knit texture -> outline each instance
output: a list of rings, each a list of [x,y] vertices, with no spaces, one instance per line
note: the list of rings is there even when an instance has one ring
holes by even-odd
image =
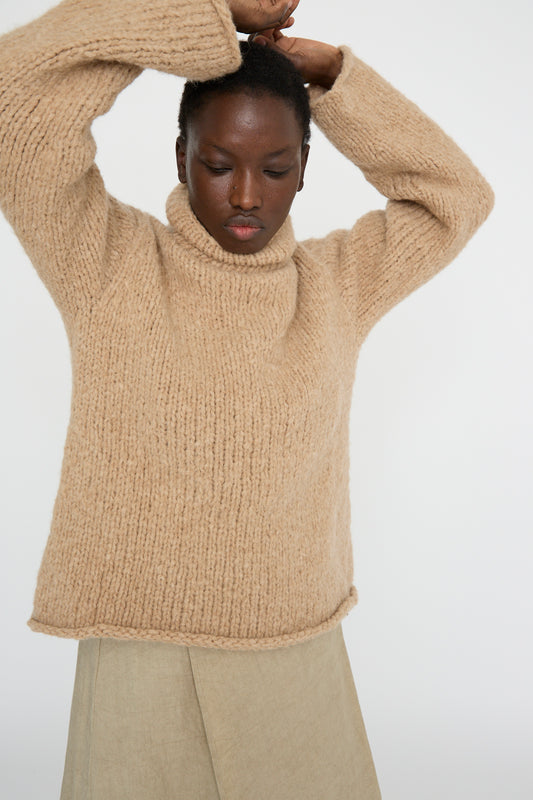
[[[494,196],[486,181],[459,147],[413,104],[344,46],[342,72],[330,91],[309,87],[314,120],[334,144],[388,200],[386,208],[364,215],[351,230],[336,230],[324,238],[295,243],[290,217],[263,251],[251,256],[228,253],[208,234],[190,209],[186,187],[178,184],[167,200],[168,225],[108,195],[96,164],[91,124],[146,67],[190,78],[207,79],[236,69],[240,62],[236,32],[224,0],[65,0],[46,14],[0,39],[0,205],[62,315],[70,344],[72,363],[72,404],[51,528],[39,571],[30,626],[33,630],[78,639],[94,636],[150,639],[232,649],[280,647],[308,639],[337,625],[358,600],[353,577],[349,484],[349,415],[358,350],[371,328],[384,314],[453,259],[490,212]]]

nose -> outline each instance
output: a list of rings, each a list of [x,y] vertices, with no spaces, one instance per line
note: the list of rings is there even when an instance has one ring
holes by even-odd
[[[260,183],[251,171],[244,171],[234,174],[230,197],[230,202],[232,206],[248,212],[261,207],[262,203],[262,193]]]

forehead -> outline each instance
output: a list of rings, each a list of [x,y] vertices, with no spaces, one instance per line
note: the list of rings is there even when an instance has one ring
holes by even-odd
[[[297,147],[301,145],[303,133],[296,113],[293,107],[281,97],[266,93],[256,94],[246,92],[210,95],[191,118],[189,122],[188,137],[194,137],[197,144],[213,143],[223,147],[248,147],[261,146],[274,151],[288,146]]]

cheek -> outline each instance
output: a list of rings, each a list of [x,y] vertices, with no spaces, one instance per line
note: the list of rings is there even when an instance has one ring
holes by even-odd
[[[215,181],[208,176],[199,176],[193,183],[192,190],[197,200],[204,208],[209,209],[212,213],[216,213],[217,209],[225,208],[228,204],[228,199],[231,189],[228,183],[227,179],[219,178]]]
[[[282,216],[287,214],[290,210],[297,191],[299,181],[292,181],[288,184],[286,183],[274,186],[269,188],[268,197],[268,202],[272,211]]]

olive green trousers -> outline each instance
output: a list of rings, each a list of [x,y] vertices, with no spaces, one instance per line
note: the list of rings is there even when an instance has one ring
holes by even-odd
[[[359,705],[341,624],[308,641],[284,647],[259,651],[235,651],[150,641],[92,638],[79,641],[61,800],[380,800],[381,796]]]

